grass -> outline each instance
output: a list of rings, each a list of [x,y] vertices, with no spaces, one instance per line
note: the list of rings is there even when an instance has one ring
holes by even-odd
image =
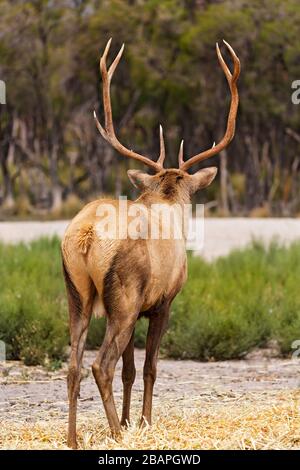
[[[7,355],[8,359],[22,359],[28,365],[51,363],[56,363],[63,360],[65,347],[68,341],[67,318],[67,305],[61,270],[59,243],[57,239],[41,239],[30,244],[6,245],[0,244],[0,277],[1,281],[0,294],[0,339],[6,343]]]
[[[141,430],[137,427],[138,414],[135,412],[133,423],[123,434],[119,443],[109,438],[109,432],[104,416],[95,416],[95,412],[80,413],[78,420],[78,443],[80,449],[95,449],[99,450],[122,449],[168,449],[255,449],[298,449],[300,444],[300,398],[299,391],[284,391],[270,392],[224,393],[223,396],[195,397],[191,401],[180,403],[170,400],[160,402],[160,406],[155,409],[155,418],[152,427]],[[46,412],[36,421],[27,422],[18,419],[2,420],[0,431],[0,449],[66,449],[66,417],[61,417],[61,412],[56,416],[52,413]]]
[[[291,354],[291,343],[300,338],[300,242],[286,248],[273,244],[267,249],[256,243],[242,251],[236,251],[209,264],[196,256],[189,259],[189,279],[183,290],[173,302],[169,330],[164,338],[162,348],[165,355],[170,357],[209,360],[240,358],[255,346],[264,346],[270,340],[277,340],[282,354]],[[28,245],[0,245],[0,340],[5,341],[9,359],[23,359],[26,364],[47,364],[51,367],[57,367],[64,358],[68,337],[67,303],[61,269],[59,240],[55,238],[35,241]],[[105,329],[105,320],[92,319],[87,346],[92,348],[100,345]],[[143,320],[138,323],[136,335],[136,346],[144,346],[147,323]]]

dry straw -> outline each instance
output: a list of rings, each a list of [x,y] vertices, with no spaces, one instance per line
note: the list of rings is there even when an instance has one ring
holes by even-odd
[[[295,449],[300,448],[300,391],[266,391],[264,392],[240,393],[226,392],[215,395],[207,395],[187,400],[165,400],[155,410],[154,424],[151,428],[140,430],[134,423],[123,434],[119,443],[111,439],[102,413],[88,412],[81,413],[78,422],[78,435],[79,447],[83,449]],[[50,417],[45,414],[33,422],[23,422],[10,415],[10,419],[2,421],[0,431],[0,447],[6,449],[66,449],[66,418],[52,412]],[[139,407],[134,404],[133,423],[137,422]]]

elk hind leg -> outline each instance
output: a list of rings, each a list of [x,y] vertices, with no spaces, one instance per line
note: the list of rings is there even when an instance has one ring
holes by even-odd
[[[134,361],[134,330],[127,346],[124,351],[122,356],[123,362],[122,374],[123,390],[123,406],[122,411],[121,426],[127,427],[130,421],[130,410],[131,392],[134,381],[135,380],[136,372]]]
[[[113,438],[117,438],[120,434],[121,430],[120,422],[117,413],[113,396],[112,383],[117,362],[123,353],[131,338],[138,313],[133,314],[117,315],[108,315],[106,331],[105,336],[97,357],[92,367],[93,374],[99,390]]]
[[[151,425],[152,413],[152,402],[154,385],[156,378],[158,354],[162,336],[166,329],[169,315],[169,305],[165,305],[158,313],[154,313],[150,316],[146,344],[146,355],[143,372],[144,384],[143,409],[140,425],[143,426],[148,424]]]
[[[69,409],[68,440],[68,446],[72,448],[77,448],[76,431],[77,401],[80,388],[80,378],[82,361],[91,315],[91,309],[94,296],[94,289],[90,281],[88,289],[84,295],[80,295],[78,290],[71,279],[69,274],[64,264],[64,272],[68,298],[69,310],[69,320],[71,343],[71,349],[67,381],[68,387]]]

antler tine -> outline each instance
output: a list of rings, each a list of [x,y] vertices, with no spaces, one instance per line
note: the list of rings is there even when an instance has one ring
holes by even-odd
[[[106,62],[108,54],[110,49],[112,38],[110,38],[106,46],[103,54],[100,60],[100,71],[102,76],[103,88],[103,101],[105,117],[105,130],[111,137],[115,137],[115,133],[113,124],[111,103],[110,94],[110,83],[114,72],[121,58],[124,48],[124,43],[119,52],[115,58],[108,71]]]
[[[161,125],[159,126],[160,140],[160,153],[159,157],[157,161],[157,164],[161,165],[161,168],[163,168],[163,164],[165,159],[165,146],[163,133],[163,129]]]
[[[218,43],[216,45],[217,56],[230,88],[231,94],[231,104],[227,122],[227,126],[225,134],[220,142],[216,146],[214,143],[213,147],[192,157],[181,164],[179,168],[186,172],[191,166],[197,163],[213,156],[222,150],[230,143],[234,136],[235,130],[235,124],[239,100],[237,85],[237,81],[240,74],[240,62],[232,47],[224,40],[223,41],[230,53],[234,64],[234,68],[233,73],[231,73],[221,53]]]
[[[183,150],[184,140],[181,140],[181,142],[178,155],[179,168],[181,168],[184,163],[183,156]]]
[[[105,128],[103,128],[97,118],[96,112],[94,110],[94,116],[97,128],[104,139],[110,143],[117,151],[126,156],[142,162],[156,171],[160,171],[163,167],[163,162],[165,158],[165,150],[163,138],[162,129],[160,131],[160,143],[161,149],[159,158],[157,162],[155,162],[149,158],[141,155],[123,146],[116,137],[114,128],[110,95],[110,86],[111,80],[122,56],[124,49],[124,43],[114,60],[107,71],[106,61],[109,52],[112,39],[110,38],[107,43],[103,54],[100,60],[100,69],[103,85],[103,103],[105,119]]]
[[[225,44],[231,55],[232,59],[234,63],[234,67],[233,76],[231,73],[226,64],[224,60],[223,61],[226,67],[229,72],[230,76],[232,76],[232,79],[235,83],[239,77],[241,68],[240,66],[240,62],[235,52],[229,43],[223,39],[223,43]],[[222,60],[223,58],[221,54]]]

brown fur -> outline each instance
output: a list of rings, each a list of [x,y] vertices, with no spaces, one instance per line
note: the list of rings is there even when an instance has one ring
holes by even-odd
[[[113,310],[116,309],[120,301],[120,293],[124,290],[131,292],[134,285],[137,292],[137,294],[143,298],[144,291],[151,274],[147,257],[147,255],[140,240],[125,240],[119,248],[112,261],[111,265],[104,278],[104,286],[103,297],[105,309],[108,313]]]

